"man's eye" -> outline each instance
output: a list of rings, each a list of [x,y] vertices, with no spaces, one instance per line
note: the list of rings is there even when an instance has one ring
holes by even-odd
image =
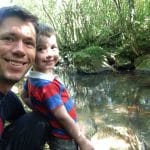
[[[44,49],[41,47],[37,47],[37,51],[42,51]]]
[[[15,40],[14,37],[8,37],[10,36],[6,37],[3,37],[2,40],[9,42],[13,42]]]
[[[25,43],[27,46],[35,48],[35,43],[32,41],[25,41]]]

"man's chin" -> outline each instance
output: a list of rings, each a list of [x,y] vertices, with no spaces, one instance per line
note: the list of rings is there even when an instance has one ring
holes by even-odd
[[[22,76],[12,75],[13,76],[6,77],[3,79],[5,83],[12,84],[14,84],[22,79]]]
[[[10,79],[5,79],[6,82],[5,83],[12,85],[13,85],[22,79],[18,78],[8,78]]]

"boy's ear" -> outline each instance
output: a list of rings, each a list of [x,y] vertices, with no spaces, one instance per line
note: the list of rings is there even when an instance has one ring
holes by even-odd
[[[58,62],[57,60],[56,66],[57,66],[62,63],[64,62],[62,57],[60,55],[58,58]]]
[[[61,56],[59,56],[58,60],[60,63],[63,59]]]

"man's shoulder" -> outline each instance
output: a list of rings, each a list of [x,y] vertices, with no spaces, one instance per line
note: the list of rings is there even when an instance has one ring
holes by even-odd
[[[18,100],[19,99],[17,95],[12,91],[10,90],[7,94],[6,96],[7,98],[16,99]]]
[[[19,98],[18,97],[13,91],[9,91],[5,97],[6,98],[4,98],[6,103],[9,102],[9,104],[14,105],[18,105],[19,104],[20,106],[20,102],[21,103]]]

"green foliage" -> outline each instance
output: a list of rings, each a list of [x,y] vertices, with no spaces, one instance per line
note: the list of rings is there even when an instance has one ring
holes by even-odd
[[[37,14],[41,21],[45,22],[51,25],[55,28],[58,33],[58,40],[60,47],[65,54],[69,51],[75,52],[85,48],[93,45],[102,47],[106,49],[116,49],[113,53],[119,53],[117,46],[118,47],[128,53],[132,51],[134,55],[138,56],[145,53],[149,53],[150,27],[150,23],[149,19],[150,13],[149,9],[150,7],[150,0],[132,0],[128,1],[124,0],[121,1],[117,0],[84,0],[76,1],[68,0],[64,1],[56,0],[41,0],[43,1],[35,0],[32,1],[28,0],[13,0],[13,3],[17,4],[22,5],[30,10],[35,14]],[[126,51],[127,48],[130,51]]]
[[[137,62],[135,62],[138,67],[138,69],[149,70],[150,70],[150,58],[149,60],[150,56],[150,55],[142,55],[144,56],[140,56],[136,61]]]
[[[79,52],[74,53],[74,59],[79,60],[82,58],[83,59],[87,59],[93,57],[96,59],[100,59],[104,53],[104,50],[101,48],[97,46],[92,46],[87,48],[86,48],[82,50]]]
[[[86,48],[82,50],[79,52],[75,52],[73,56],[73,59],[75,64],[79,64],[82,63],[82,65],[85,64],[83,65],[88,64],[92,62],[90,61],[97,62],[97,60],[101,60],[103,58],[104,54],[104,50],[101,48],[97,46],[92,46],[87,48]]]
[[[73,57],[73,61],[76,68],[81,71],[82,70],[84,72],[93,72],[97,70],[98,70],[102,63],[104,59],[104,50],[101,48],[97,46],[92,46],[87,48],[86,48],[82,50],[79,52],[74,53]]]

